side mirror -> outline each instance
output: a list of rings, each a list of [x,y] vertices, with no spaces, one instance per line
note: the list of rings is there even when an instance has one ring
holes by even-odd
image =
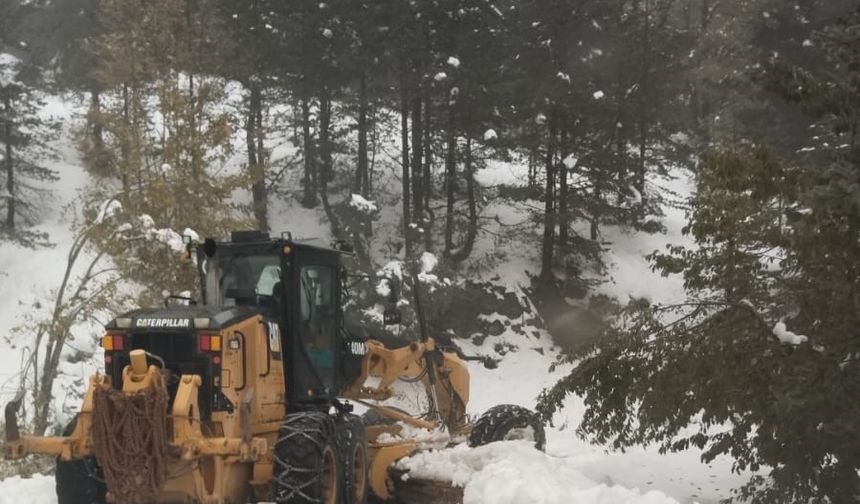
[[[217,245],[214,239],[210,238],[206,238],[204,242],[203,249],[207,257],[212,258],[215,254],[217,249]]]
[[[383,321],[384,325],[399,325],[402,320],[402,315],[399,309],[395,307],[387,307],[383,313]]]

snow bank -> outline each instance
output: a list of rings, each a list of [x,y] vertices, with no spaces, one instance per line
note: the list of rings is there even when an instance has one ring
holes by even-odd
[[[375,202],[366,199],[358,194],[351,194],[351,197],[349,205],[353,208],[362,213],[368,215],[377,212],[378,208]]]
[[[787,330],[786,324],[782,321],[779,321],[774,327],[772,331],[781,343],[785,344],[798,345],[804,343],[809,339],[804,335],[798,335],[791,331]]]
[[[0,481],[0,504],[18,504],[22,502],[29,504],[55,504],[57,500],[55,489],[54,477],[40,474],[28,478],[23,478],[19,476],[11,477]]]
[[[5,87],[15,82],[21,62],[18,58],[11,54],[3,52],[4,53],[0,53],[0,87]]]
[[[430,273],[435,269],[438,264],[438,258],[434,254],[424,251],[420,258],[420,269],[421,273]]]
[[[528,166],[523,164],[489,159],[486,163],[485,167],[476,171],[474,177],[476,182],[483,187],[490,187],[502,185],[517,187],[525,187],[528,183]],[[491,140],[497,138],[495,137],[488,139]]]
[[[550,456],[534,449],[529,441],[506,441],[475,448],[462,444],[444,450],[421,452],[399,462],[398,467],[409,471],[409,477],[447,481],[464,489],[464,504],[565,504],[573,502],[581,504],[678,504],[675,500],[658,491],[643,493],[616,485],[607,485],[593,481],[563,459]]]

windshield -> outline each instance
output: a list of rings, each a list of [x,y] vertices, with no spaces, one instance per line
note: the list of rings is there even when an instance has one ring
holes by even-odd
[[[238,305],[268,305],[275,301],[280,302],[280,279],[281,275],[280,266],[280,257],[273,255],[233,255],[208,260],[205,266],[206,276],[206,299],[209,304],[225,306]]]

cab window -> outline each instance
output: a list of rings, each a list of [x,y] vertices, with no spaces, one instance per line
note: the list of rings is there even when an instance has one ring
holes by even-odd
[[[336,273],[331,267],[323,266],[306,266],[301,269],[300,276],[300,309],[302,342],[314,367],[319,371],[325,386],[329,388],[333,387],[334,352],[335,346],[337,312],[336,307]]]
[[[222,306],[266,304],[274,297],[280,295],[280,257],[275,255],[259,255],[241,256],[237,255],[224,257],[216,260],[208,260],[205,266],[206,276],[206,298],[208,303]]]

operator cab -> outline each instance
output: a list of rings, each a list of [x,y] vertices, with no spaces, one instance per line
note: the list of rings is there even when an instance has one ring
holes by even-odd
[[[287,379],[287,400],[289,407],[312,403],[328,403],[348,378],[343,374],[345,353],[338,351],[344,344],[341,338],[342,317],[341,302],[341,251],[295,242],[291,237],[273,238],[259,231],[232,232],[230,242],[219,242],[209,239],[198,250],[198,260],[204,304],[226,309],[230,307],[252,307],[279,327],[279,334],[269,336],[280,338],[279,346],[283,351],[284,375]]]

